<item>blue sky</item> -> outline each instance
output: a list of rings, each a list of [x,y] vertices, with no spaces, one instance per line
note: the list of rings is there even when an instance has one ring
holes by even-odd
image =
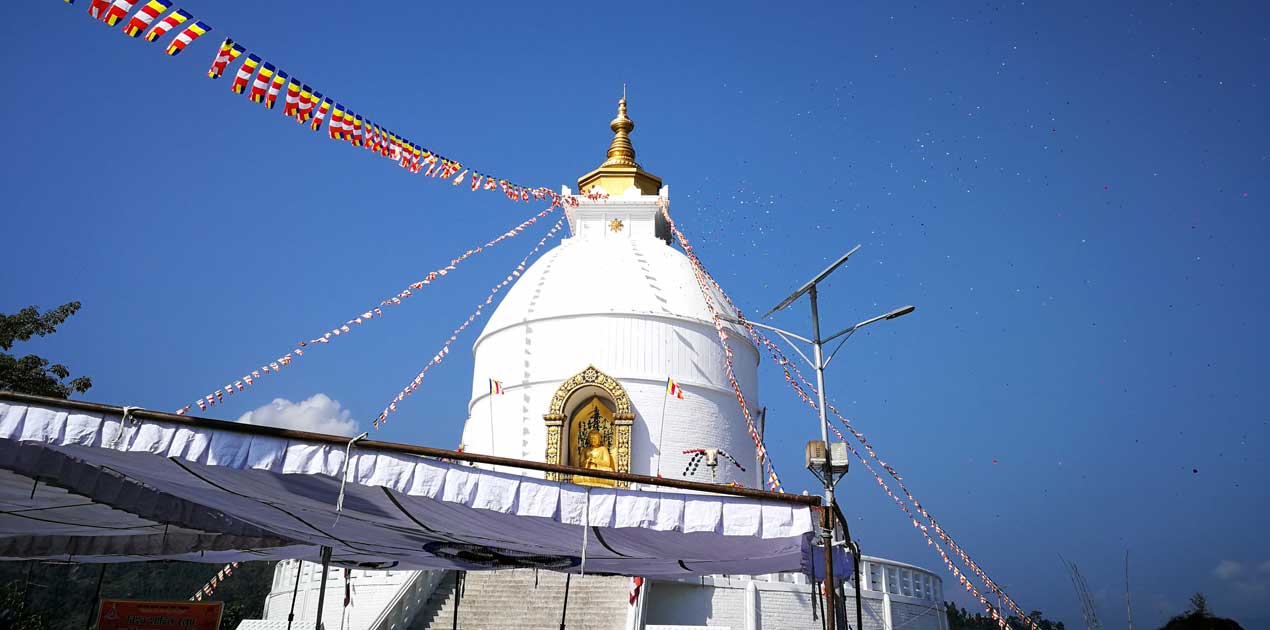
[[[1259,527],[1270,519],[1265,319],[1270,312],[1263,247],[1270,234],[1270,124],[1266,119],[1267,14],[1257,3],[984,4],[956,6],[710,4],[374,3],[315,2],[181,3],[217,29],[175,59],[86,18],[85,7],[48,0],[0,3],[6,150],[1,178],[8,266],[0,277],[0,312],[81,299],[85,307],[56,336],[17,347],[54,358],[95,380],[88,399],[170,410],[349,318],[536,209],[415,176],[249,103],[204,73],[226,34],[359,112],[484,171],[532,185],[570,184],[602,160],[621,83],[628,82],[638,160],[670,185],[674,214],[708,267],[749,312],[760,312],[856,242],[865,246],[824,290],[824,317],[842,325],[912,302],[918,312],[857,334],[829,372],[829,390],[943,524],[1024,605],[1079,626],[1079,606],[1057,554],[1081,565],[1108,627],[1123,624],[1123,554],[1132,554],[1135,623],[1156,628],[1197,590],[1248,627],[1270,627],[1270,547]],[[547,228],[477,257],[385,319],[311,355],[214,414],[232,420],[279,397],[297,402],[323,393],[364,427]],[[470,347],[477,325],[378,438],[442,446],[456,444],[470,385]],[[865,551],[938,569],[938,560],[861,468],[839,487]],[[800,468],[802,443],[818,431],[813,417],[765,367],[761,394],[769,408],[770,448],[792,491],[815,486]],[[773,318],[780,325],[804,327],[805,310]]]

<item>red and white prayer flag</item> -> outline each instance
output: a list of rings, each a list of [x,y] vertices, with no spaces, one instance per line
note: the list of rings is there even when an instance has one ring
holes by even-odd
[[[102,20],[111,4],[111,0],[92,0],[92,2],[88,9],[88,12],[92,18]]]
[[[631,584],[629,596],[629,602],[631,606],[635,605],[638,600],[644,581],[642,577],[631,577]]]

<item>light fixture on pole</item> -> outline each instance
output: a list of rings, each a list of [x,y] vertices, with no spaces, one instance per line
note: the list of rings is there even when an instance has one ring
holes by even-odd
[[[826,268],[762,316],[765,318],[790,306],[805,294],[809,296],[812,324],[812,335],[810,339],[776,327],[735,317],[723,316],[726,321],[753,326],[774,332],[789,344],[816,373],[817,404],[822,439],[808,443],[807,462],[809,469],[819,468],[818,478],[823,484],[826,516],[821,534],[826,560],[826,582],[831,594],[825,611],[833,626],[837,625],[835,614],[836,604],[834,596],[831,551],[834,536],[831,515],[835,505],[833,489],[847,469],[846,443],[829,444],[824,372],[828,364],[854,332],[867,325],[904,316],[914,311],[915,307],[910,305],[864,320],[826,337],[821,336],[818,306],[818,285],[845,263],[862,245],[856,245]],[[793,340],[812,345],[812,357],[808,357]],[[824,344],[840,338],[840,343],[825,357]],[[857,625],[860,621],[860,603],[857,598]]]

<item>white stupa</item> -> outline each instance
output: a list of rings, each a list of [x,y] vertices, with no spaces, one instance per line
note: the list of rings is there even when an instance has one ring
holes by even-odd
[[[506,294],[474,344],[473,386],[462,438],[465,451],[580,466],[589,432],[598,431],[617,471],[761,487],[761,468],[743,415],[724,368],[724,353],[709,309],[687,258],[673,247],[660,207],[670,205],[668,187],[637,164],[629,136],[634,127],[622,98],[611,126],[614,135],[603,165],[578,179],[579,205],[566,209],[571,235],[529,267]],[[726,628],[750,630],[822,626],[814,588],[803,575],[721,576],[646,582],[634,598],[630,579],[618,576],[571,576],[572,591],[566,600],[564,575],[530,569],[468,572],[461,588],[454,571],[352,571],[347,580],[333,570],[322,621],[329,630],[395,630],[419,628],[569,628],[627,630]],[[862,565],[863,627],[867,630],[946,630],[940,577],[918,567],[864,555]],[[293,613],[295,628],[312,628],[321,581],[317,565],[288,561],[278,563],[263,620],[244,621],[241,630],[282,630]],[[741,329],[728,326],[735,376],[751,413],[762,414],[757,391],[758,352]],[[720,449],[736,458],[740,468],[720,457],[712,475],[705,465],[686,475],[690,449]],[[854,626],[854,588],[844,587],[844,607]],[[667,379],[673,379],[685,392],[682,399],[667,396]],[[492,381],[498,382],[503,393],[493,393]]]
[[[638,166],[627,134],[633,127],[623,98],[612,126],[615,136],[603,166],[578,180],[582,192],[608,196],[597,199],[580,198],[580,206],[566,208],[571,235],[536,261],[506,295],[474,344],[473,391],[463,437],[464,450],[514,458],[576,465],[577,447],[586,437],[578,428],[597,412],[613,425],[612,447],[619,471],[680,477],[688,460],[687,449],[721,449],[737,458],[746,471],[726,461],[715,468],[716,481],[760,486],[754,444],[724,368],[724,355],[709,309],[686,256],[672,246],[660,205],[669,206],[668,188]],[[757,351],[740,328],[731,328],[735,375],[753,415],[757,409]],[[684,391],[682,399],[667,396],[667,381],[672,378]],[[491,379],[501,382],[504,395],[491,394]],[[710,473],[701,465],[695,479],[711,481]]]

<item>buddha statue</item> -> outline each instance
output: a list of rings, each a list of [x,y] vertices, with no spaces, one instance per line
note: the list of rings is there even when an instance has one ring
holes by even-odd
[[[615,461],[608,447],[603,444],[603,436],[599,430],[591,429],[587,434],[587,446],[580,449],[578,460],[578,466],[582,468],[597,470],[616,471]],[[578,476],[574,476],[574,483],[593,486],[610,487],[615,486],[615,480]]]

